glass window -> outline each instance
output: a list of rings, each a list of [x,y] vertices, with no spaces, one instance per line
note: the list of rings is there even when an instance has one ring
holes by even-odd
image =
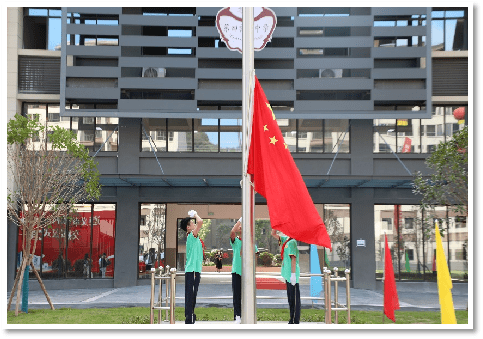
[[[24,12],[24,49],[45,49],[55,51],[61,51],[61,9],[28,8]],[[36,17],[45,17],[45,20]]]
[[[374,153],[391,153],[396,150],[396,119],[375,119],[373,128],[374,134]]]
[[[194,152],[218,152],[218,119],[194,119]]]
[[[454,50],[453,45],[455,37],[457,21],[456,19],[452,20],[445,20],[445,49],[446,51],[450,51]]]
[[[193,152],[193,144],[192,140],[193,134],[193,124],[192,119],[168,119],[168,152]],[[171,132],[172,134],[172,139],[171,136]]]
[[[442,20],[433,20],[431,24],[431,38],[432,50],[435,51],[440,51],[444,50],[444,21]]]
[[[242,119],[220,119],[220,152],[242,152],[242,131],[241,133],[242,125]]]
[[[78,117],[77,123],[74,125],[77,125],[77,138],[78,142],[82,144],[90,150],[88,151],[95,151],[94,147],[95,139],[95,133],[96,131],[94,122],[94,118],[88,117]]]
[[[324,220],[332,245],[332,251],[326,251],[327,257],[330,263],[326,263],[322,266],[331,266],[346,269],[346,268],[350,269],[351,265],[350,260],[351,260],[350,241],[351,237],[350,232],[350,205],[346,204],[324,204]]]
[[[96,117],[96,130],[95,147],[95,151],[112,151],[117,152],[118,148],[118,118],[110,117]]]
[[[88,204],[79,204],[75,206],[75,210],[70,212],[69,218],[70,220],[69,226],[67,259],[72,265],[72,270],[67,273],[67,278],[88,278],[93,277],[92,264],[93,262],[91,252],[91,234],[92,230],[91,225],[92,205]]]
[[[49,18],[48,23],[48,50],[56,51],[60,51],[61,49],[61,19],[59,18]]]
[[[43,279],[76,278],[103,278],[99,271],[99,256],[106,252],[107,270],[105,277],[113,278],[114,256],[115,222],[115,214],[116,208],[114,204],[76,204],[68,217],[59,217],[50,227],[43,229],[42,233],[37,242],[34,260],[34,265]],[[19,228],[19,243],[17,259],[17,270],[21,259],[22,232]],[[35,278],[32,271],[30,278]]]
[[[419,205],[374,205],[375,221],[376,279],[382,279],[384,259],[384,234],[387,235],[389,248],[391,252],[395,275],[398,280],[419,280],[436,281],[435,250],[435,220],[439,221],[440,229],[443,229],[443,247],[449,263],[448,267],[453,278],[462,281],[467,281],[468,267],[467,257],[468,235],[467,229],[461,229],[451,226],[464,218],[453,212],[451,207],[437,206],[430,210],[422,211]],[[389,231],[388,220],[394,220],[394,226]],[[447,254],[453,253],[453,256]]]
[[[321,153],[324,151],[323,138],[323,120],[309,119],[298,119],[298,141],[297,152],[306,152]]]
[[[114,274],[115,256],[115,231],[116,209],[114,204],[94,204],[94,212],[92,220],[92,255],[93,261],[92,268],[93,276],[96,276],[100,278],[113,278]]]
[[[398,153],[420,153],[420,119],[397,119],[397,141]]]
[[[56,222],[52,223],[51,227],[43,229],[43,251],[41,275],[43,279],[55,278],[65,278],[68,272],[71,272],[73,268],[71,261],[66,259],[67,237],[66,238],[68,219],[66,218],[58,218]]]
[[[467,8],[461,8],[460,10],[442,11],[443,10],[432,11],[432,49],[438,51],[453,51],[468,50],[468,29]]]
[[[166,152],[167,144],[166,136],[167,134],[166,127],[167,129],[166,119],[158,119],[144,118],[142,122],[141,140],[142,146],[142,152],[151,152],[153,147],[155,152]]]
[[[296,134],[296,119],[277,119],[277,123],[280,129],[284,139],[285,144],[287,145],[290,152],[296,152],[297,135]]]
[[[165,267],[165,248],[166,218],[166,204],[154,204],[142,203],[140,208],[141,220],[145,220],[139,227],[139,240],[140,238],[138,257],[138,278],[152,278],[147,273],[152,268]]]
[[[349,120],[325,120],[324,127],[324,138],[325,152],[328,153],[350,153],[350,141]]]

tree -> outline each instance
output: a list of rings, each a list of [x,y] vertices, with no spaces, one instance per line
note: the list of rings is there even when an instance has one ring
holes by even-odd
[[[421,202],[422,208],[427,209],[433,204],[449,205],[453,206],[454,210],[465,215],[467,214],[468,202],[468,128],[466,125],[463,129],[454,134],[451,140],[439,144],[434,152],[426,159],[425,163],[433,172],[429,179],[425,179],[420,171],[416,172],[413,184],[413,193],[423,195]]]
[[[60,218],[66,217],[73,210],[76,203],[90,199],[98,199],[100,195],[99,174],[97,166],[87,149],[77,141],[74,132],[56,126],[50,129],[34,120],[16,114],[15,118],[9,121],[7,127],[7,169],[9,178],[13,184],[7,190],[7,206],[8,218],[19,227],[22,233],[22,260],[12,289],[8,306],[9,311],[15,290],[17,290],[17,298],[15,314],[18,315],[18,309],[24,274],[27,267],[31,267],[43,290],[52,309],[54,309],[44,285],[32,262],[39,234],[43,228],[51,227]]]

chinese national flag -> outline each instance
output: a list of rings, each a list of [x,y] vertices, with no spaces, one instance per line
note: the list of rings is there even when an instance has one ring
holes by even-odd
[[[254,102],[252,130],[247,172],[252,175],[254,190],[266,198],[272,228],[281,231],[286,235],[300,241],[325,247],[331,249],[331,243],[324,224],[310,196],[300,173],[284,140],[274,114],[257,78],[255,76]]]
[[[387,240],[387,236],[385,234],[385,248],[384,271],[384,314],[395,323],[395,316],[394,311],[400,308],[397,292],[395,279],[392,260],[390,251]]]

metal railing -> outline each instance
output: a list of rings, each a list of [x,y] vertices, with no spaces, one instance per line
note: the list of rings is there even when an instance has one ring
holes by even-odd
[[[335,324],[338,324],[338,311],[347,311],[347,323],[350,324],[351,323],[350,316],[350,272],[347,268],[345,271],[345,277],[338,277],[338,268],[334,266],[334,273],[332,276],[330,270],[324,269],[324,292],[326,300],[325,305],[325,324],[332,324],[332,311],[335,311]],[[346,305],[340,304],[338,301],[338,284],[341,280],[346,282]],[[331,288],[332,282],[334,282],[334,307],[332,307]]]
[[[332,324],[332,318],[331,313],[335,310],[335,323],[338,324],[338,311],[347,311],[347,323],[350,324],[350,271],[345,269],[345,277],[339,277],[337,267],[334,268],[334,274],[331,276],[331,271],[324,267],[322,274],[304,273],[300,273],[300,277],[306,277],[321,276],[323,279],[324,293],[324,297],[300,297],[301,300],[323,300],[325,309],[325,323]],[[167,265],[160,275],[156,276],[155,271],[151,270],[151,287],[150,310],[150,323],[154,324],[154,311],[158,309],[158,324],[161,324],[162,315],[161,311],[166,310],[164,322],[168,322],[168,312],[169,314],[169,324],[175,324],[175,299],[184,299],[184,297],[176,297],[176,276],[184,276],[185,272],[177,272],[175,268],[171,268]],[[338,303],[338,283],[342,281],[346,281],[346,305]],[[232,295],[228,296],[198,297],[196,299],[232,299]],[[217,272],[205,272],[200,275],[215,275],[217,276],[232,275],[228,272],[215,273]],[[280,276],[279,272],[257,272],[256,275]],[[287,297],[265,296],[256,296],[256,299],[284,299]],[[159,280],[159,293],[157,302],[155,302],[155,290],[156,280]],[[334,282],[334,307],[332,307],[331,287]],[[164,281],[165,287],[165,297],[162,296],[162,287]],[[165,306],[162,306],[164,301]]]

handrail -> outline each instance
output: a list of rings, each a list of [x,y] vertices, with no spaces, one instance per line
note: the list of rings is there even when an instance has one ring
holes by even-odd
[[[324,297],[302,297],[299,299],[310,300],[324,300],[325,312],[325,323],[332,323],[331,311],[335,311],[335,323],[338,324],[338,311],[347,311],[347,323],[350,324],[350,272],[347,268],[345,271],[345,277],[339,277],[337,267],[334,267],[334,274],[331,276],[331,271],[324,267],[323,272],[319,274],[313,273],[300,273],[301,277],[323,276]],[[170,315],[169,320],[170,324],[175,324],[175,299],[184,299],[184,297],[176,297],[176,276],[184,276],[185,272],[177,272],[175,268],[171,268],[167,265],[162,273],[156,277],[155,270],[151,270],[151,288],[150,311],[150,323],[154,324],[154,309],[158,310],[158,324],[161,323],[161,311],[166,310],[166,322],[168,319],[168,310]],[[338,302],[338,282],[346,281],[346,305],[343,305]],[[159,296],[158,301],[155,306],[155,280],[160,280],[159,287]],[[225,296],[203,297],[198,296],[197,299],[230,299],[234,296]],[[232,275],[228,272],[203,272],[202,275]],[[264,296],[256,296],[256,299],[283,299],[286,297]],[[271,275],[280,276],[279,272],[256,272],[256,275]],[[332,307],[331,290],[331,285],[334,281],[334,307]],[[166,297],[162,299],[162,286],[163,280],[165,283]],[[164,300],[166,306],[161,306]]]

